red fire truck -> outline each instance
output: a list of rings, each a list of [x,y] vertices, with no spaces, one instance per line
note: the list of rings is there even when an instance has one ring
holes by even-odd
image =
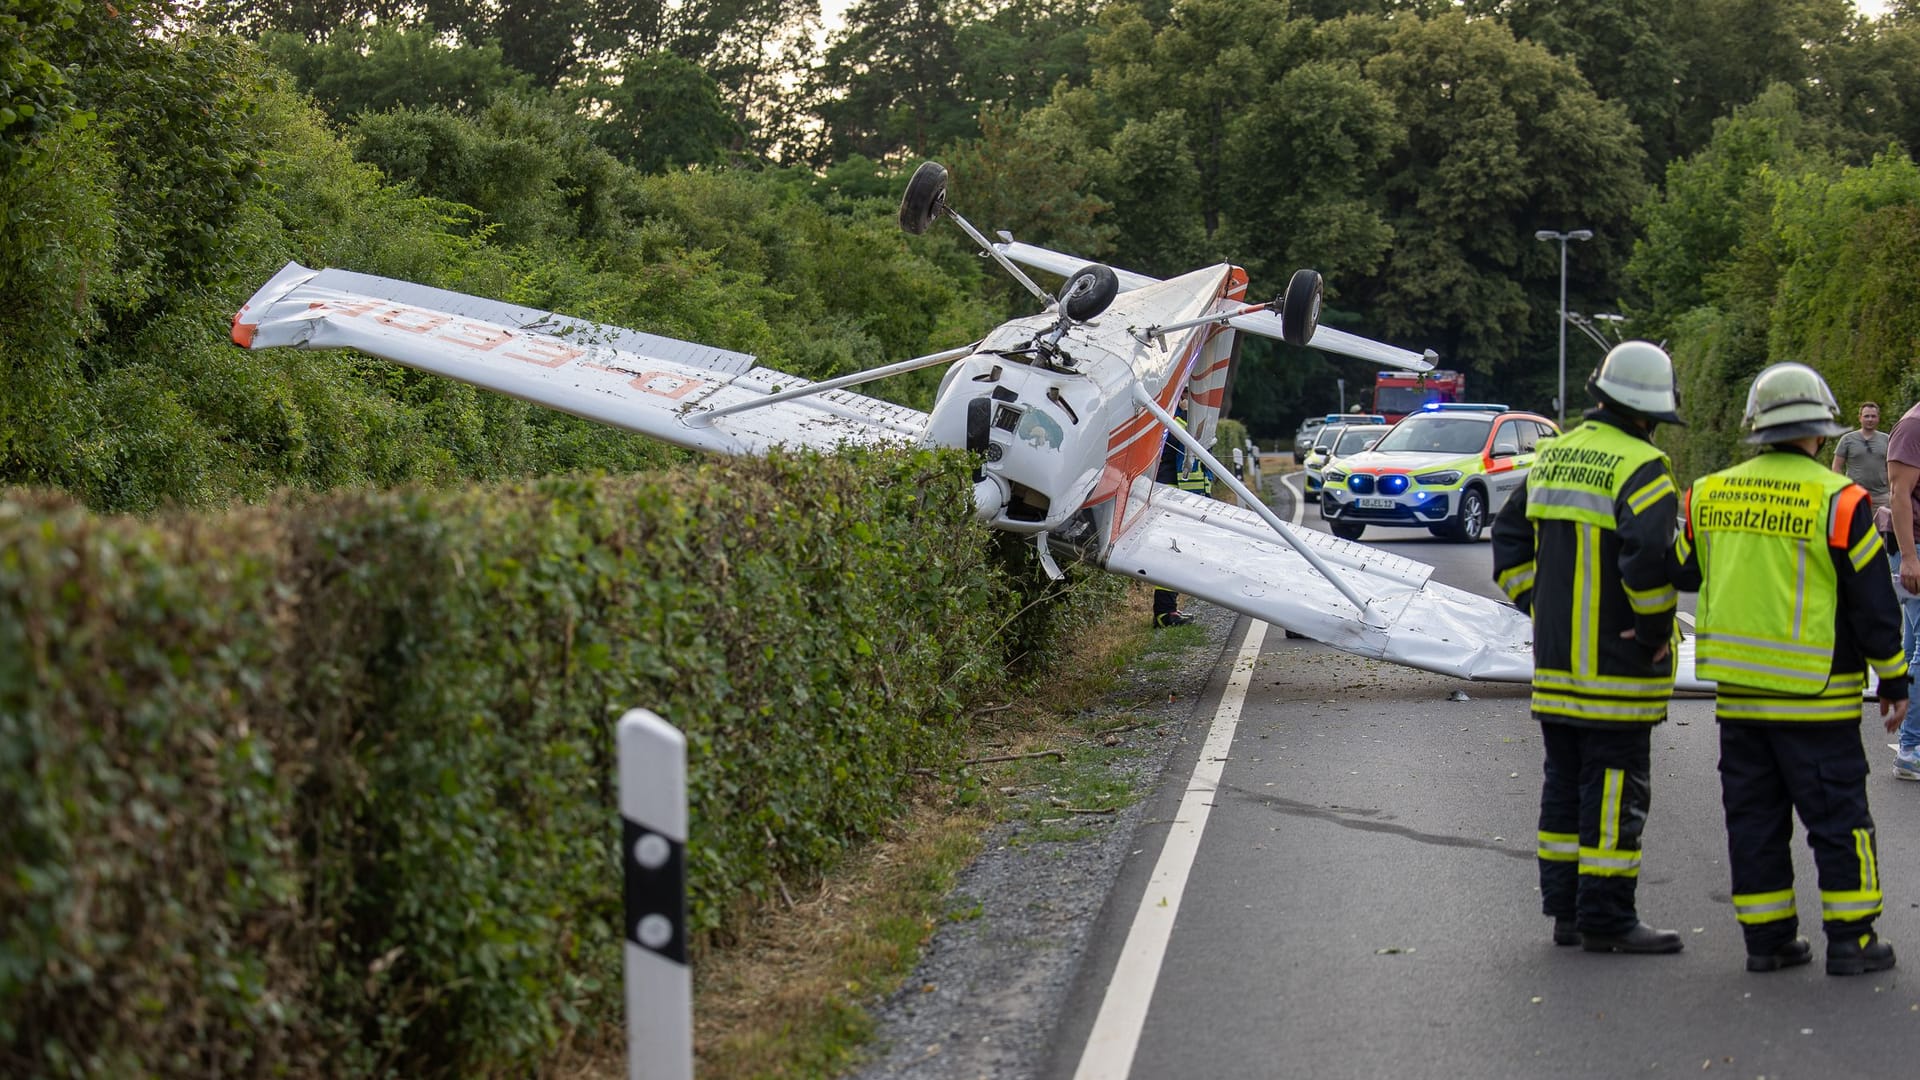
[[[1465,375],[1458,371],[1435,370],[1425,373],[1402,371],[1381,371],[1377,374],[1373,404],[1373,412],[1386,416],[1388,423],[1395,423],[1409,413],[1418,410],[1425,404],[1437,402],[1457,402],[1465,399]]]

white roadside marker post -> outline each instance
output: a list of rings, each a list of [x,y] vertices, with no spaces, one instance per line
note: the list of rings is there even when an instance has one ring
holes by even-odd
[[[687,957],[686,872],[687,804],[685,737],[678,730],[648,710],[634,709],[623,715],[616,729],[624,888],[625,972],[630,1080],[689,1080],[693,1077],[691,980]]]

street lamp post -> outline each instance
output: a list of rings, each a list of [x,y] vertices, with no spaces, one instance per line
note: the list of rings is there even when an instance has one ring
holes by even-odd
[[[1567,282],[1567,240],[1587,241],[1593,237],[1592,231],[1587,229],[1577,229],[1564,232],[1549,230],[1536,231],[1535,238],[1539,241],[1557,241],[1560,245],[1560,284],[1558,366],[1558,393],[1557,404],[1558,420],[1564,425],[1566,410],[1566,370]]]

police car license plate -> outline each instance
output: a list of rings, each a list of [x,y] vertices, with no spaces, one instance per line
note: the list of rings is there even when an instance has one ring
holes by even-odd
[[[1378,497],[1360,497],[1357,501],[1359,507],[1363,509],[1392,509],[1396,503],[1392,498]]]

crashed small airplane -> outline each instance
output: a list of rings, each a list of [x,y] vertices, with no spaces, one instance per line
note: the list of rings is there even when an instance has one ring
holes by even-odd
[[[384,278],[288,264],[233,317],[232,340],[244,347],[349,348],[693,449],[731,454],[888,443],[968,450],[979,462],[973,496],[979,521],[1032,538],[1040,564],[1057,576],[1056,553],[1202,599],[1357,654],[1463,678],[1525,682],[1532,672],[1530,624],[1515,608],[1432,580],[1431,566],[1283,522],[1208,452],[1235,357],[1236,332],[1252,333],[1413,371],[1431,370],[1434,358],[1318,325],[1322,276],[1301,269],[1274,300],[1248,303],[1246,271],[1223,263],[1162,281],[1014,241],[990,242],[947,203],[947,170],[929,161],[913,175],[901,203],[901,227],[917,236],[943,216],[954,222],[1042,303],[1043,313],[1008,321],[974,344],[815,383],[757,365],[748,355]],[[1169,436],[1205,462],[1242,502],[1237,507],[1154,481],[1157,462]],[[930,414],[848,392],[849,386],[937,365],[948,365]],[[1031,281],[1020,264],[1066,277],[1056,296]],[[1171,415],[1185,403],[1185,428]]]

